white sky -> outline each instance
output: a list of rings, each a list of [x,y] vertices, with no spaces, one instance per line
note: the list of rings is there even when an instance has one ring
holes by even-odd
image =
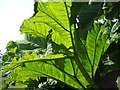
[[[14,41],[18,40],[23,39],[23,35],[20,35],[19,29],[20,31],[20,25],[22,24],[23,20],[28,18],[32,16],[34,12],[33,9],[34,11],[34,4],[33,0],[0,0],[0,49],[2,52],[3,53],[5,52],[5,48],[8,41],[12,40]]]

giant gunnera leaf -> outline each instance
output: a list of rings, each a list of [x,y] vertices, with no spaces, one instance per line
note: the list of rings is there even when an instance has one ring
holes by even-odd
[[[100,60],[101,56],[107,49],[110,44],[111,43],[107,43],[109,38],[109,35],[104,33],[105,32],[108,25],[107,21],[105,21],[105,25],[97,21],[98,15],[99,6],[95,4],[92,5],[94,6],[88,6],[87,3],[83,4],[81,3],[80,11],[76,14],[74,16],[74,11],[73,13],[74,8],[75,7],[71,8],[72,4],[71,2],[36,2],[35,7],[35,12],[34,14],[31,18],[24,20],[20,28],[21,33],[25,33],[27,35],[31,35],[29,36],[25,36],[28,41],[28,42],[19,43],[18,47],[20,48],[21,46],[21,52],[25,51],[24,52],[24,55],[23,53],[19,59],[15,56],[14,56],[11,63],[4,66],[4,68],[3,73],[7,72],[11,70],[11,75],[8,76],[6,80],[11,81],[24,82],[30,79],[37,79],[37,77],[44,76],[51,78],[64,83],[75,88],[82,88],[86,90],[86,89],[89,85],[93,88],[97,88],[94,82],[93,81],[98,64]],[[75,20],[72,22],[70,21],[74,19],[79,20],[78,24],[82,25],[82,28],[77,27],[73,26],[76,25]],[[10,47],[10,44],[8,48],[11,52],[16,52],[16,43],[14,47]],[[88,17],[91,10],[93,10],[91,15],[90,13],[90,18]],[[84,27],[85,26],[87,30],[83,29]],[[82,6],[84,6],[84,5],[88,7],[87,8]],[[15,74],[15,77],[11,76]],[[80,32],[86,32],[84,33],[80,34],[82,33]],[[37,37],[39,39],[34,39]],[[96,19],[95,21],[95,17],[97,17]],[[90,23],[90,27],[89,29],[89,25]],[[79,15],[79,17],[76,16]]]
[[[18,61],[17,62],[15,58],[12,63],[9,65],[4,67],[5,69],[4,73],[5,72],[10,70],[14,70],[14,73],[15,71],[17,75],[16,78],[17,81],[26,81],[31,78],[32,79],[34,79],[40,76],[45,76],[55,79],[59,81],[61,81],[73,87],[77,87],[76,88],[80,87],[76,80],[74,80],[73,73],[72,65],[71,65],[69,57],[65,56],[61,54],[57,54],[53,55],[51,54],[44,56],[41,58],[37,54],[33,53],[34,54],[26,54]],[[59,65],[54,64],[57,62],[55,61],[59,61],[59,63],[64,62],[64,64],[63,65],[57,64]],[[25,66],[20,66],[23,65]]]
[[[22,33],[26,33],[31,34],[37,36],[46,37],[48,34],[48,32],[51,28],[52,30],[52,39],[55,43],[59,44],[63,44],[67,47],[70,47],[71,46],[71,42],[69,32],[70,28],[68,15],[69,17],[70,13],[69,11],[68,13],[66,12],[71,10],[70,9],[71,4],[69,1],[65,6],[64,2],[48,2],[44,3],[42,2],[38,2],[37,9],[38,12],[32,17],[29,19],[24,20],[23,24],[22,24],[20,29]]]

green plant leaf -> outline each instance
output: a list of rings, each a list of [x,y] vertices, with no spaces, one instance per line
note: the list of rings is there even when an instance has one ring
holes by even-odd
[[[69,17],[70,12],[67,14],[66,8],[69,9],[70,9],[71,4],[72,3],[68,2],[66,7],[65,5],[64,2],[48,2],[44,3],[42,2],[38,2],[37,11],[38,9],[38,11],[35,16],[31,17],[31,18],[24,21],[20,29],[22,33],[27,33],[37,36],[45,37],[47,36],[50,29],[52,29],[53,33],[52,31],[52,39],[55,43],[59,44],[63,44],[67,47],[70,47],[71,46],[71,42],[69,32],[70,27],[69,24],[69,20],[68,15]],[[67,10],[69,11],[71,10]]]
[[[102,35],[103,30],[104,30],[106,25],[100,26],[100,24],[98,23],[94,23],[93,28],[92,30],[88,31],[86,43],[86,46],[88,54],[89,57],[91,62],[93,71],[92,70],[94,76],[96,70],[98,66],[98,64],[100,60],[101,56],[104,52],[103,50],[105,45],[106,45],[108,38],[107,39],[108,35],[106,34],[107,35]]]
[[[46,48],[47,46],[47,39],[42,37],[37,37],[30,34],[25,34],[25,38],[26,40],[35,44],[39,45],[40,48]]]
[[[119,90],[120,90],[120,76],[119,76],[116,81],[117,82],[117,86]]]
[[[76,63],[80,65],[78,66],[81,71],[83,72],[81,73],[85,75],[84,76],[86,79],[91,85],[92,86],[94,87],[95,85],[93,83],[92,78],[94,78],[95,73],[98,66],[98,64],[100,60],[102,54],[103,54],[110,44],[107,44],[108,36],[108,34],[104,34],[104,35],[102,34],[107,24],[101,25],[100,24],[98,21],[97,23],[95,22],[94,21],[92,29],[88,31],[86,41],[85,43],[84,40],[79,33],[79,30],[76,30],[74,34],[75,36],[75,43],[76,57],[79,59],[75,61],[77,62]],[[82,71],[87,71],[85,72]],[[78,57],[76,56],[78,55]]]
[[[79,88],[80,86],[74,78],[73,75],[73,70],[72,66],[70,62],[71,62],[69,58],[64,56],[63,54],[58,54],[54,55],[50,54],[51,55],[43,56],[40,60],[40,57],[36,54],[34,53],[30,55],[29,54],[23,55],[25,56],[16,62],[12,62],[11,65],[5,66],[5,71],[8,71],[12,69],[15,69],[15,71],[18,75],[17,76],[17,81],[25,81],[29,79],[30,78],[34,79],[38,77],[39,76],[46,76],[63,82],[69,85],[74,87]],[[24,66],[23,66],[20,65],[24,64]],[[20,68],[17,66],[22,66],[20,67]]]
[[[18,59],[22,57],[22,55],[24,55],[26,53],[30,53],[35,52],[41,54],[43,54],[45,52],[46,48],[45,44],[44,47],[40,48],[41,46],[40,45],[36,43],[36,41],[33,42],[35,43],[31,42],[30,42],[26,40],[22,40],[20,41],[15,41],[17,42],[11,41],[9,41],[6,48],[7,50],[3,56],[3,59],[4,63],[12,61],[13,58],[16,57]],[[39,43],[42,43],[44,41],[40,41],[39,39]],[[44,43],[47,43],[45,40]]]

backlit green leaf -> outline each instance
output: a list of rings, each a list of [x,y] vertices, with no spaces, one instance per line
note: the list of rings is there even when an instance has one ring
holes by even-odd
[[[48,2],[44,3],[42,2],[38,2],[38,6],[37,9],[38,11],[35,16],[30,18],[30,19],[25,20],[22,25],[21,28],[20,27],[22,33],[27,33],[37,36],[45,37],[47,36],[50,29],[52,29],[53,30],[52,35],[52,39],[55,43],[59,44],[63,44],[68,47],[72,46],[71,45],[71,42],[69,32],[70,28],[69,23],[69,19],[68,17],[70,13],[71,12],[67,13],[67,11],[69,11],[71,4],[69,1],[67,4],[67,6],[65,6],[64,2]]]

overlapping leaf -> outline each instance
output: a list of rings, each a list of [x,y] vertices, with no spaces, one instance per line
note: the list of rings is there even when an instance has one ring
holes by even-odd
[[[108,35],[104,34],[106,35],[102,35],[103,30],[105,29],[105,25],[101,26],[100,25],[99,23],[94,23],[93,28],[92,30],[88,31],[86,43],[86,45],[88,56],[92,65],[92,69],[93,75],[94,75],[97,68],[98,64],[100,60],[101,55],[104,53],[104,48],[105,44],[107,44]]]
[[[82,67],[80,66],[83,66],[86,72],[81,73],[85,75],[84,76],[91,85],[92,85],[91,78],[93,78],[95,74],[95,72],[98,66],[98,64],[100,60],[101,55],[105,52],[109,45],[109,43],[107,46],[108,34],[104,34],[103,36],[103,31],[104,31],[107,24],[102,25],[101,23],[101,26],[99,22],[97,22],[95,23],[94,21],[92,29],[88,31],[86,41],[85,43],[84,40],[79,33],[79,30],[76,30],[75,33],[75,43],[76,55],[78,55],[79,60],[75,61],[80,65],[78,66],[81,71],[82,71]],[[94,87],[94,84],[93,85]]]

